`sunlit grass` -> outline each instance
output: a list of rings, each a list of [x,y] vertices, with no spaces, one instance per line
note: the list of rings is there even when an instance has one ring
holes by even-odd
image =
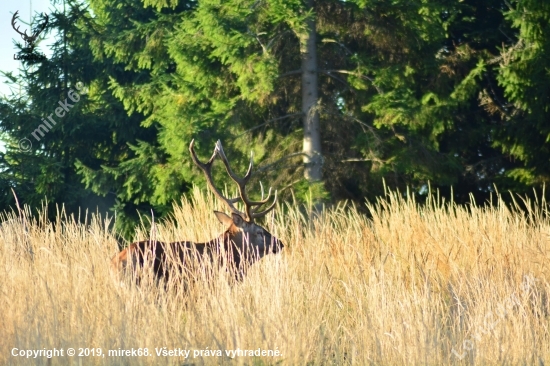
[[[461,207],[432,200],[423,206],[394,194],[369,207],[372,218],[363,217],[354,207],[341,206],[326,210],[321,216],[310,220],[295,206],[280,207],[263,225],[287,245],[282,254],[268,256],[253,266],[244,280],[234,285],[221,271],[213,270],[214,276],[199,276],[187,294],[170,285],[168,291],[150,281],[138,287],[126,282],[124,287],[109,271],[109,259],[119,250],[112,234],[104,229],[107,224],[92,217],[85,226],[68,217],[52,223],[43,216],[33,221],[28,213],[5,213],[0,232],[0,364],[175,364],[317,365],[414,364],[422,365],[463,364],[542,364],[550,361],[549,310],[550,224],[543,203],[529,203],[530,211],[522,215],[496,201],[492,207]],[[224,231],[211,211],[224,208],[211,197],[196,190],[190,200],[183,200],[176,208],[172,221],[157,223],[154,234],[158,240],[169,241],[186,239],[205,242]],[[100,348],[105,355],[108,350],[148,348],[150,357],[93,357],[25,358],[11,356],[12,349],[69,349]],[[257,350],[278,350],[283,356],[227,357],[225,350]],[[191,350],[189,359],[157,356],[155,348]],[[195,350],[221,351],[224,356],[200,356],[193,358]],[[136,240],[148,237],[151,233],[137,229]]]

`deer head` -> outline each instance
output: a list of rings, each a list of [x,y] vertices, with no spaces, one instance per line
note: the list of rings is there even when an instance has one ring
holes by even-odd
[[[34,48],[34,43],[42,31],[44,30],[48,23],[49,19],[48,15],[45,13],[43,13],[45,20],[31,36],[27,35],[26,30],[23,33],[20,31],[18,25],[16,28],[16,20],[19,19],[18,12],[17,10],[13,15],[11,23],[14,30],[21,35],[21,36],[25,42],[29,47]]]
[[[273,202],[265,209],[260,211],[261,207],[270,202],[271,192],[271,187],[266,198],[262,189],[262,198],[258,201],[251,200],[246,191],[246,186],[252,175],[253,160],[252,155],[248,169],[244,177],[240,178],[234,173],[224,152],[221,142],[218,140],[211,158],[205,163],[201,162],[195,152],[193,139],[189,147],[193,161],[204,173],[209,187],[218,199],[226,204],[231,213],[231,216],[219,211],[215,211],[218,220],[227,227],[225,236],[238,248],[240,261],[244,258],[248,261],[258,259],[269,253],[277,253],[283,248],[284,244],[261,226],[255,223],[255,219],[263,217],[275,207],[277,200],[277,191],[275,191]],[[215,185],[212,176],[211,169],[216,156],[220,157],[230,178],[238,185],[239,197],[231,198],[224,197]],[[244,205],[244,211],[240,211],[234,206],[240,199]]]

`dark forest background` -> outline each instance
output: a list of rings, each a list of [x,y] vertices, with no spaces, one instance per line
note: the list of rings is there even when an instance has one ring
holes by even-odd
[[[53,1],[48,23],[41,36],[55,36],[51,58],[21,60],[21,74],[4,73],[3,82],[12,84],[18,91],[0,101],[0,129],[7,148],[0,156],[0,211],[15,207],[14,191],[20,204],[38,208],[45,204],[54,216],[61,203],[69,213],[77,213],[80,206],[116,212],[120,232],[130,232],[140,215],[168,216],[174,203],[195,184],[204,185],[204,178],[192,164],[187,146],[194,137],[199,155],[207,159],[217,139],[221,139],[231,163],[243,174],[252,149],[257,169],[252,190],[259,191],[259,181],[278,189],[282,198],[331,204],[345,199],[361,203],[384,194],[384,187],[416,194],[420,199],[431,191],[460,203],[487,201],[493,191],[541,195],[550,175],[550,2],[530,0],[421,0],[221,0]],[[40,54],[39,40],[33,50],[21,42],[19,55]],[[215,178],[222,184],[227,181],[221,168]],[[36,15],[35,29],[44,23],[43,15]]]

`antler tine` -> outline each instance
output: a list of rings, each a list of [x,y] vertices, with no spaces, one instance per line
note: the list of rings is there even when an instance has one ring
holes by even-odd
[[[248,181],[250,178],[252,174],[253,162],[253,153],[251,150],[250,157],[250,161],[249,166],[245,175],[243,179],[246,181]]]
[[[19,27],[16,27],[15,23],[18,18],[19,18],[18,13],[18,9],[14,14],[11,22],[12,26],[16,32],[25,37],[28,37],[25,29],[25,32],[23,33],[19,31]]]
[[[252,213],[253,218],[257,218],[262,217],[264,216],[274,208],[275,208],[277,201],[278,196],[276,195],[278,194],[277,190],[275,190],[274,199],[271,205],[268,207],[263,211],[256,213],[257,212]],[[267,202],[268,197],[269,198],[269,194],[265,201]],[[271,192],[271,187],[270,190]]]
[[[262,183],[260,181],[261,191],[262,197],[260,201],[252,201],[253,205],[257,206],[259,206],[254,209],[252,209],[252,213],[254,213],[259,210],[259,208],[270,200],[272,189],[272,187],[270,187],[268,191],[268,195],[264,198],[264,191]]]
[[[257,213],[256,211],[263,205],[268,202],[271,195],[271,187],[268,194],[268,195],[264,200],[263,195],[263,186],[262,189],[262,200],[258,201],[252,201],[248,196],[246,192],[246,185],[252,174],[253,160],[252,153],[249,166],[246,174],[242,179],[236,176],[232,170],[225,154],[220,140],[218,140],[216,144],[216,150],[226,168],[228,174],[234,182],[238,184],[239,193],[244,204],[247,218],[251,223],[256,218],[262,217],[275,207],[275,204],[277,199],[277,195],[275,192],[275,198],[273,203],[264,211]],[[258,206],[254,210],[254,206]]]
[[[43,13],[45,17],[45,22],[42,23],[39,30],[33,33],[33,36],[30,38],[35,38],[44,30],[47,25],[49,21],[49,18],[47,14],[45,13]]]
[[[233,181],[237,184],[240,196],[245,206],[246,218],[248,221],[252,222],[253,220],[250,201],[248,198],[245,190],[246,184],[250,177],[253,163],[252,156],[247,173],[242,179],[236,176],[231,168],[228,160],[224,152],[223,147],[220,140],[218,140],[215,147],[215,152],[220,156],[228,174]]]
[[[227,158],[224,152],[223,147],[219,139],[216,144],[215,150],[217,151],[225,166],[228,174],[231,178],[233,180],[240,186],[246,184],[250,178],[253,166],[253,157],[251,153],[251,156],[249,166],[246,174],[242,179],[236,176],[236,175],[233,171],[230,166]]]
[[[230,210],[234,213],[240,214],[242,215],[243,213],[236,209],[234,205],[238,200],[240,198],[233,198],[229,199],[223,196],[219,190],[215,187],[212,176],[211,172],[211,168],[217,154],[217,150],[215,148],[211,157],[207,163],[202,163],[198,158],[194,149],[194,139],[190,142],[189,150],[190,150],[193,162],[202,170],[206,177],[208,185],[217,198],[222,201],[226,203]]]

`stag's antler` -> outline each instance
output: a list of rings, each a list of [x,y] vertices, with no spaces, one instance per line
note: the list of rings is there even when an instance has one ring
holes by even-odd
[[[18,25],[16,28],[16,20],[19,19],[18,12],[17,10],[13,15],[11,23],[14,30],[21,35],[25,42],[30,44],[34,42],[41,32],[44,30],[48,23],[49,19],[48,15],[45,13],[43,13],[45,18],[45,22],[44,22],[40,25],[39,30],[35,31],[32,35],[32,36],[27,35],[26,30],[23,33],[20,31]]]
[[[217,141],[213,154],[209,161],[205,163],[200,162],[194,150],[194,140],[192,140],[189,148],[194,162],[205,174],[209,186],[218,199],[226,203],[232,212],[241,215],[249,222],[254,222],[254,219],[264,216],[275,207],[277,200],[277,191],[275,191],[273,203],[266,209],[258,213],[258,209],[269,201],[272,189],[270,188],[267,196],[264,200],[264,192],[262,186],[262,199],[259,201],[252,201],[248,196],[245,188],[252,174],[253,160],[252,154],[247,172],[243,178],[237,177],[230,167],[228,160],[223,150],[220,140]],[[237,184],[239,190],[240,198],[243,202],[245,206],[245,212],[238,211],[234,205],[239,199],[239,197],[229,199],[223,196],[219,190],[215,187],[211,173],[211,167],[217,154],[221,158],[231,179]]]
[[[26,31],[23,33],[19,31],[19,27],[16,27],[15,23],[18,18],[18,9],[14,14],[12,18],[12,19],[11,23],[14,30],[22,36],[24,40],[26,40],[28,36],[27,37]]]
[[[208,185],[217,198],[226,203],[230,209],[233,213],[242,214],[234,205],[239,199],[238,197],[230,199],[225,198],[221,193],[215,186],[213,180],[211,172],[212,165],[216,156],[217,152],[215,148],[212,156],[207,163],[202,163],[198,158],[194,149],[194,138],[190,144],[189,149],[191,153],[192,159],[197,166],[202,170],[206,177]]]
[[[245,205],[246,215],[251,222],[255,218],[263,217],[264,216],[275,207],[277,200],[277,191],[275,191],[273,203],[268,208],[263,211],[259,212],[260,207],[267,203],[270,199],[272,188],[270,187],[266,198],[264,200],[263,187],[262,188],[262,197],[260,201],[252,201],[248,196],[245,189],[246,185],[252,174],[253,160],[252,152],[251,154],[250,163],[246,174],[242,179],[237,177],[232,170],[225,154],[220,140],[218,140],[215,149],[222,160],[231,179],[238,185],[240,196]]]
[[[34,42],[36,39],[45,28],[47,25],[49,21],[49,18],[47,14],[45,13],[43,13],[45,20],[40,26],[38,31],[34,32],[32,38],[31,36],[30,42]]]

